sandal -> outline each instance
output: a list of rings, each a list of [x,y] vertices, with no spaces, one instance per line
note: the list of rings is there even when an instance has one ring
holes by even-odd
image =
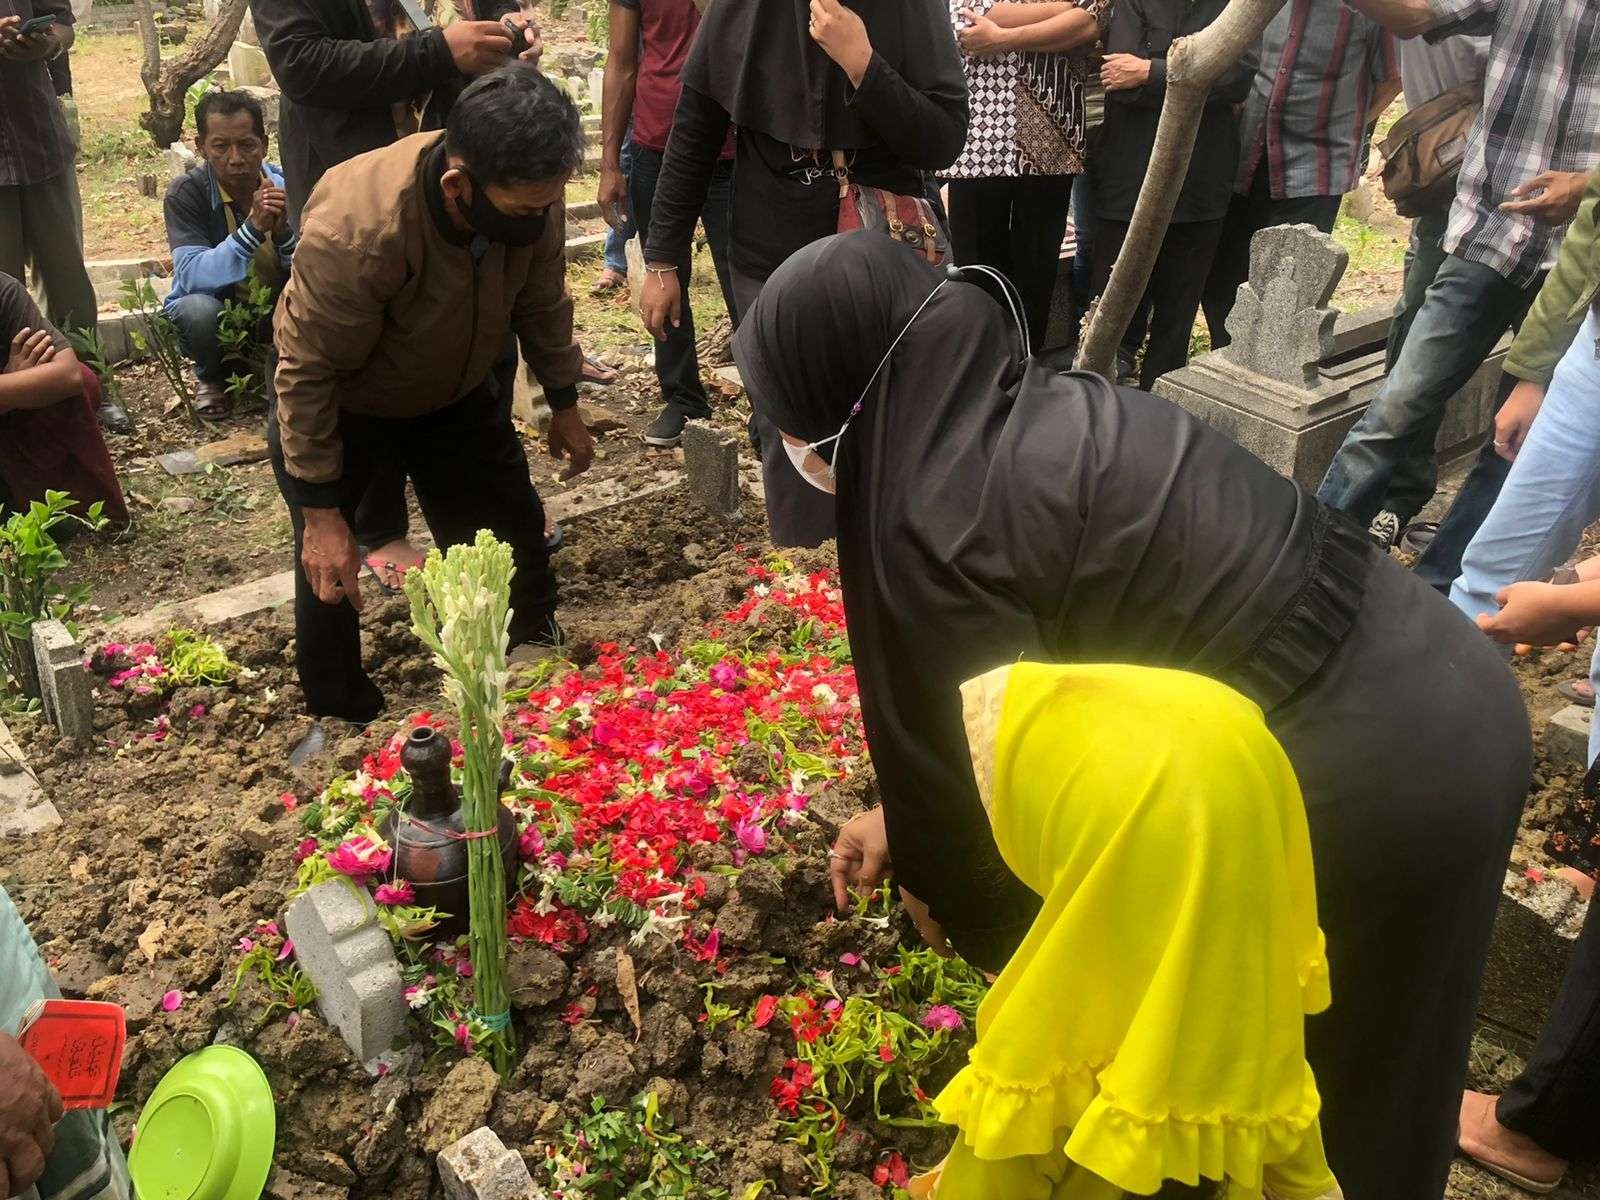
[[[377,555],[368,552],[362,547],[362,564],[367,570],[380,590],[389,595],[402,595],[404,577],[410,570],[420,568],[423,564],[422,557],[403,566],[393,561],[382,559]],[[394,575],[403,581],[399,586],[388,582],[386,575]]]
[[[228,395],[222,385],[204,381],[197,383],[193,399],[193,408],[196,415],[208,421],[217,421],[227,416],[231,406]]]
[[[1594,708],[1596,703],[1595,691],[1591,682],[1586,677],[1562,682],[1557,688],[1558,693],[1575,705],[1588,708]]]
[[[604,386],[608,386],[616,382],[621,373],[587,354],[584,355],[582,372],[580,378],[582,382]]]

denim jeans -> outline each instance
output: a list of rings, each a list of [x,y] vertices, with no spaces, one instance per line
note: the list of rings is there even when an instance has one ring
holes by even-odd
[[[1408,522],[1430,500],[1437,483],[1437,465],[1431,452],[1448,402],[1477,371],[1506,331],[1521,321],[1538,290],[1538,283],[1520,289],[1489,268],[1447,253],[1417,312],[1395,363],[1367,411],[1349,432],[1318,490],[1318,499],[1348,514],[1365,527],[1384,508]],[[1405,491],[1394,489],[1402,465],[1417,446],[1428,450],[1425,472],[1416,480],[1399,479]]]
[[[631,212],[626,212],[621,229],[608,227],[604,251],[604,266],[619,274],[626,275],[628,270],[625,246],[639,228],[647,228],[636,221]],[[633,150],[631,126],[623,142],[619,154],[621,170],[625,180],[631,176]]]
[[[689,300],[692,265],[692,251],[676,264],[683,299],[681,324],[668,328],[668,339],[655,342],[656,371],[665,404],[694,419],[710,416],[711,408],[700,379],[694,319]],[[714,168],[701,214],[721,290],[730,313],[735,312],[727,263],[733,165],[731,161],[722,161]],[[663,160],[662,153],[636,145],[628,182],[633,223],[638,229],[649,230],[654,198]]]
[[[170,303],[165,310],[177,330],[182,350],[193,364],[198,379],[203,382],[221,384],[226,378],[218,336],[218,326],[224,302],[222,298],[206,293],[192,293]]]
[[[1600,322],[1592,312],[1558,366],[1536,420],[1510,469],[1497,501],[1466,549],[1460,574],[1449,591],[1452,602],[1470,617],[1498,611],[1496,592],[1514,582],[1545,578],[1573,554],[1587,525],[1600,518],[1600,362],[1596,361],[1595,339],[1600,336]],[[1590,736],[1590,761],[1600,752],[1600,722],[1596,722]],[[1591,662],[1591,678],[1600,681],[1600,659]]]

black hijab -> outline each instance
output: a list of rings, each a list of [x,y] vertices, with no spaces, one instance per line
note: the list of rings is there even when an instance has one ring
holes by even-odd
[[[974,784],[961,716],[959,685],[966,679],[1019,657],[1047,661],[1119,662],[1194,669],[1219,676],[1269,708],[1300,681],[1261,675],[1254,652],[1302,596],[1313,559],[1315,502],[1248,453],[1163,400],[1088,375],[1055,373],[1020,358],[1009,318],[981,286],[948,281],[910,326],[840,443],[836,461],[838,548],[851,642],[871,752],[880,784],[896,878],[942,921],[959,951],[996,970],[1025,931],[1038,902],[1000,863]],[[816,442],[837,432],[890,344],[945,276],[906,247],[876,233],[828,237],[796,253],[772,276],[735,337],[735,354],[754,403],[784,432]]]
[[[853,93],[847,76],[809,36],[809,0],[710,0],[681,74],[682,83],[719,103],[737,126],[753,129],[795,147],[818,150],[849,150],[877,146],[882,140],[849,103]],[[944,0],[841,0],[861,16],[875,52],[918,92],[964,96],[967,84]]]

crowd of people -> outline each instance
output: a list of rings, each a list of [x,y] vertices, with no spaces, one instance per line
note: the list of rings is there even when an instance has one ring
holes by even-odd
[[[1522,1076],[1499,1099],[1465,1090],[1468,1048],[1497,899],[1531,775],[1527,713],[1504,659],[1513,643],[1560,644],[1600,622],[1600,557],[1564,568],[1600,511],[1600,441],[1587,408],[1600,389],[1600,6],[1585,0],[1289,0],[1205,99],[1193,156],[1113,380],[1061,370],[1056,353],[1110,277],[1152,158],[1172,44],[1219,19],[1222,0],[610,0],[598,202],[616,237],[598,287],[627,287],[621,242],[637,236],[661,408],[642,436],[662,448],[711,411],[688,294],[700,228],[730,314],[775,545],[836,544],[866,728],[883,803],[844,827],[830,857],[839,894],[890,876],[925,938],[997,973],[970,1064],[937,1100],[957,1145],[929,1185],[938,1199],[1120,1196],[1219,1179],[1271,1200],[1438,1200],[1458,1148],[1525,1188],[1551,1190],[1571,1160],[1592,1153],[1600,1072],[1600,919],[1590,916],[1551,1019]],[[596,369],[576,342],[565,255],[564,193],[585,158],[581,116],[542,72],[538,21],[508,0],[463,0],[437,25],[388,0],[251,0],[256,28],[282,94],[277,166],[260,106],[246,92],[208,92],[194,113],[198,164],[165,197],[174,282],[165,307],[192,362],[203,416],[227,410],[219,314],[250,280],[273,298],[267,444],[294,531],[296,663],[312,727],[289,758],[300,766],[385,706],[361,659],[362,568],[392,591],[419,556],[408,535],[407,482],[441,547],[488,528],[514,548],[512,659],[544,657],[561,645],[550,527],[510,413],[520,360],[550,405],[548,451],[574,477],[595,455],[575,402]],[[1448,97],[1463,114],[1442,184],[1416,212],[1383,386],[1311,495],[1149,390],[1188,360],[1199,317],[1220,347],[1257,231],[1289,222],[1330,230],[1366,167],[1378,119],[1403,92],[1409,111]],[[59,331],[90,326],[70,133],[48,69],[72,43],[63,0],[32,0],[56,20],[24,33],[19,0],[0,3],[0,505],[17,506],[48,486],[122,505],[97,422],[98,384]],[[1514,329],[1492,435],[1442,523],[1418,523],[1438,484],[1435,441],[1447,403]],[[30,1184],[45,1160],[0,1127],[0,1180]],[[1404,534],[1424,551],[1411,571],[1388,553]],[[19,281],[27,267],[46,298],[47,320]],[[1572,695],[1593,702],[1600,655]]]

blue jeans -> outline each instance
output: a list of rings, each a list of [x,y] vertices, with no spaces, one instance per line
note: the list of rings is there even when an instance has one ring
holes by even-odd
[[[1495,595],[1513,582],[1544,579],[1574,552],[1586,527],[1600,517],[1600,367],[1595,350],[1600,324],[1593,311],[1559,364],[1539,412],[1489,514],[1466,549],[1459,574],[1449,592],[1452,602],[1470,617],[1498,611]],[[1600,754],[1600,721],[1591,728],[1589,760]],[[1600,684],[1600,653],[1590,667],[1591,679]]]
[[[624,213],[624,221],[621,229],[608,227],[604,251],[604,265],[619,274],[626,275],[628,270],[625,247],[628,240],[634,236],[638,224],[630,210]],[[631,177],[634,148],[631,139],[631,124],[629,135],[625,137],[620,150],[620,166],[625,181]]]
[[[1384,508],[1408,522],[1429,501],[1436,487],[1438,466],[1431,452],[1449,400],[1473,377],[1505,332],[1521,321],[1539,286],[1515,287],[1490,268],[1447,253],[1410,326],[1397,359],[1372,404],[1348,434],[1318,490],[1318,498],[1366,525]],[[1420,451],[1417,461],[1420,478],[1408,479],[1399,474],[1415,446],[1428,450],[1425,466]]]
[[[222,298],[207,293],[192,293],[168,304],[165,311],[177,329],[181,348],[194,365],[197,378],[203,382],[221,384],[226,378],[218,336],[218,326],[224,302]]]
[[[712,411],[700,378],[694,319],[689,294],[692,271],[692,251],[676,264],[683,299],[681,323],[668,329],[668,339],[654,343],[656,372],[665,404],[692,419],[708,417]],[[728,263],[728,251],[733,163],[725,160],[714,167],[701,213],[715,269],[729,313],[734,312]],[[629,196],[633,222],[639,228],[648,230],[663,159],[661,152],[635,146],[629,182]]]

